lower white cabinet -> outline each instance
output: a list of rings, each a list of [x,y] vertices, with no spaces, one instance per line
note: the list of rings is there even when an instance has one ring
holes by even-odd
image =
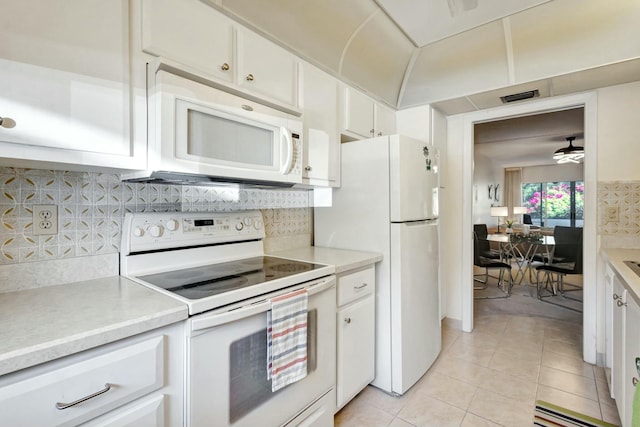
[[[614,275],[613,286],[613,328],[612,345],[613,349],[612,366],[612,393],[615,400],[620,420],[623,426],[631,426],[635,388],[640,379],[640,333],[637,328],[640,323],[640,307],[632,295],[625,287],[623,283],[618,277]]]
[[[73,426],[95,420],[87,425],[113,426],[117,425],[148,426],[181,425],[183,421],[183,376],[182,323],[163,328],[0,377],[0,412],[3,424],[15,427],[26,426]]]
[[[338,305],[336,326],[337,330],[337,368],[336,391],[336,410],[340,409],[373,380],[375,373],[375,266],[370,266],[365,269],[346,273],[338,276]]]
[[[110,412],[107,414],[82,425],[84,427],[160,427],[169,426],[165,423],[164,414],[166,406],[166,400],[164,395],[160,394],[153,394],[150,396],[142,398],[130,404]]]
[[[632,425],[632,417],[635,388],[640,378],[639,365],[640,367],[640,331],[637,329],[640,324],[640,307],[628,292],[626,300],[625,326],[624,349],[624,376],[622,384],[624,391],[624,415],[621,415],[622,425]]]

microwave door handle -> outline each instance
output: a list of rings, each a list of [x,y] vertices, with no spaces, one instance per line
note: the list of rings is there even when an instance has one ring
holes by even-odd
[[[281,159],[282,157],[282,153],[286,152],[286,156],[281,164],[281,174],[288,174],[291,170],[293,166],[293,156],[294,152],[293,141],[291,136],[286,128],[282,127],[280,128],[281,140]]]

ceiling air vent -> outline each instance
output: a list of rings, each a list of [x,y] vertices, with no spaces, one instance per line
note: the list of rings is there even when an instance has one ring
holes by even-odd
[[[538,97],[539,95],[539,90],[535,89],[536,90],[527,91],[515,94],[508,95],[500,97],[503,103],[508,103]]]

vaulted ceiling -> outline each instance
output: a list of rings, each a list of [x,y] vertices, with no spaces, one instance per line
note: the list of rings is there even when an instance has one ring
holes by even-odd
[[[636,0],[618,0],[611,2],[596,0],[248,0],[202,0],[247,25],[333,75],[359,88],[380,101],[399,109],[430,103],[448,115],[501,105],[499,96],[538,88],[541,98],[640,80],[640,2]]]

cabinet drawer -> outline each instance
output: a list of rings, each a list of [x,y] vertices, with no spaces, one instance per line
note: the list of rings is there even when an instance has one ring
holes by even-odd
[[[374,292],[375,276],[375,267],[373,266],[368,267],[368,268],[344,275],[338,277],[337,293],[338,295],[338,307],[362,297]]]
[[[76,425],[107,412],[161,387],[164,382],[164,336],[158,336],[93,357],[89,351],[86,359],[59,368],[60,364],[54,364],[51,370],[36,369],[37,374],[28,377],[28,371],[22,372],[17,376],[2,378],[0,382],[0,410],[3,420],[3,424],[15,427],[43,425],[52,426],[67,426]]]
[[[109,413],[82,425],[82,427],[163,427],[166,425],[164,417],[165,406],[165,396],[161,394],[152,394],[123,407],[110,412]]]

